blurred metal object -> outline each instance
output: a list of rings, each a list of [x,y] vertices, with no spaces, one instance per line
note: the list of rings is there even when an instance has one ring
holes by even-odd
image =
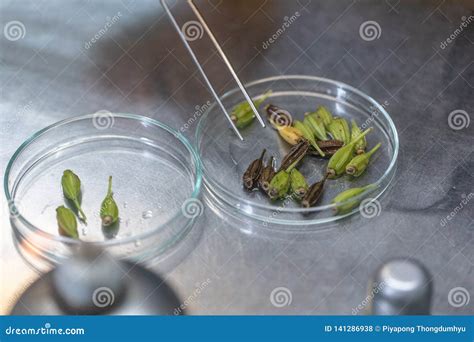
[[[184,314],[183,310],[179,309],[180,301],[174,292],[163,279],[139,265],[116,260],[107,253],[92,245],[84,244],[81,248],[62,264],[37,280],[22,294],[12,310],[11,315],[72,315],[76,314],[91,315],[163,315]]]
[[[369,296],[372,300],[370,307],[370,314],[377,315],[430,315],[432,292],[432,278],[426,267],[416,260],[410,259],[398,258],[389,261],[384,264],[378,269],[370,283],[369,290]]]
[[[189,5],[205,31],[214,45],[240,89],[262,127],[265,127],[265,124],[242,82],[240,80],[233,67],[219,43],[210,29],[207,23],[196,6],[195,5],[192,0],[187,0]],[[193,50],[188,42],[188,40],[171,12],[165,0],[161,0],[161,3],[172,23],[193,60],[221,109],[223,111],[237,136],[243,141],[243,138],[232,120],[230,115],[225,108],[218,95],[208,78]]]

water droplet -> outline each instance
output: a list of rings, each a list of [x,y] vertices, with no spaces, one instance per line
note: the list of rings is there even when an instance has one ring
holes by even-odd
[[[136,247],[139,247],[141,245],[141,241],[140,240],[136,240],[134,244],[135,244]]]
[[[124,208],[127,208],[128,204],[127,202],[124,202],[123,205]]]
[[[85,228],[82,228],[82,235],[85,236],[87,235],[87,228],[83,227]]]
[[[145,219],[149,219],[153,217],[153,212],[150,210],[146,210],[148,211],[144,211],[142,214],[142,218]]]

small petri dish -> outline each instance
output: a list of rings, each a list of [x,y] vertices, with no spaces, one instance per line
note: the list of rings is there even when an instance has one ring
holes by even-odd
[[[20,253],[36,270],[43,271],[66,258],[81,241],[98,245],[118,257],[143,262],[156,261],[187,234],[202,211],[202,204],[199,199],[202,172],[199,157],[195,150],[182,135],[158,121],[138,115],[103,112],[98,112],[61,121],[39,131],[21,145],[8,163],[4,181],[4,187],[10,210],[10,219],[15,243]],[[80,177],[82,185],[82,207],[88,218],[87,225],[78,222],[79,241],[59,234],[56,218],[56,207],[70,204],[63,196],[61,184],[62,172],[70,168]],[[100,205],[107,191],[108,176],[113,176],[113,191],[120,213],[120,219],[117,225],[107,228],[102,227],[100,217]]]
[[[290,147],[269,124],[263,129],[256,120],[249,126],[240,130],[244,140],[243,142],[231,131],[227,120],[216,104],[211,105],[201,118],[196,133],[196,144],[203,166],[204,182],[208,195],[205,200],[211,202],[210,207],[224,212],[228,215],[241,215],[261,222],[261,224],[270,228],[297,229],[314,229],[315,225],[319,225],[342,219],[363,209],[365,215],[376,215],[380,209],[379,196],[387,189],[394,175],[399,148],[398,134],[396,128],[385,107],[364,93],[346,84],[333,80],[309,76],[293,75],[295,76],[278,76],[253,81],[245,86],[252,98],[257,98],[269,90],[273,93],[260,107],[260,112],[266,121],[265,105],[271,103],[289,111],[294,120],[303,120],[305,112],[315,111],[318,106],[326,106],[334,116],[356,121],[361,129],[375,128],[367,137],[369,149],[379,142],[383,145],[373,157],[369,167],[363,175],[356,179],[345,176],[326,182],[325,190],[317,206],[309,208],[302,208],[299,203],[290,199],[271,201],[260,191],[246,191],[242,185],[242,175],[250,163],[259,157],[263,148],[267,149],[267,157],[273,155],[279,163]],[[327,164],[327,160],[308,156],[298,168],[305,176],[310,184],[322,180]],[[331,201],[338,193],[350,188],[366,186],[370,184],[374,185],[352,200],[351,210],[338,211]],[[223,105],[230,110],[237,104],[244,100],[242,94],[237,88],[222,96]],[[345,205],[350,203],[339,203]]]

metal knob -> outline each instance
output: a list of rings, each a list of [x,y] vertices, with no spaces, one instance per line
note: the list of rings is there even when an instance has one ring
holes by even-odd
[[[378,315],[426,315],[430,314],[432,291],[432,278],[426,267],[416,260],[399,258],[389,261],[381,266],[376,272],[369,286],[369,294],[372,299],[370,308],[371,314]]]
[[[180,307],[181,302],[173,291],[162,278],[139,265],[124,261],[116,260],[107,253],[94,246],[84,244],[81,248],[62,264],[37,280],[24,292],[12,310],[12,315],[67,315],[76,314],[95,315],[99,314],[108,315],[163,315],[184,314],[183,310],[175,310]]]
[[[91,245],[83,245],[74,256],[58,266],[55,271],[51,273],[53,290],[58,302],[65,311],[76,312],[82,312],[90,314],[99,314],[112,309],[115,305],[121,301],[125,291],[125,286],[124,272],[117,261],[113,260],[111,256],[100,249]]]

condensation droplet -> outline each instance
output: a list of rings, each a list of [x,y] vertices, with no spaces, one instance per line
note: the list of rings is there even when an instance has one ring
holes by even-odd
[[[136,247],[139,247],[141,245],[141,241],[140,240],[136,240],[134,244],[135,244]]]
[[[149,219],[153,217],[153,212],[150,210],[146,210],[148,211],[144,211],[142,214],[142,218],[145,219]]]
[[[127,202],[124,202],[123,205],[124,208],[127,208],[128,204]]]
[[[85,228],[82,228],[82,235],[85,236],[87,235],[87,228],[83,227]]]

